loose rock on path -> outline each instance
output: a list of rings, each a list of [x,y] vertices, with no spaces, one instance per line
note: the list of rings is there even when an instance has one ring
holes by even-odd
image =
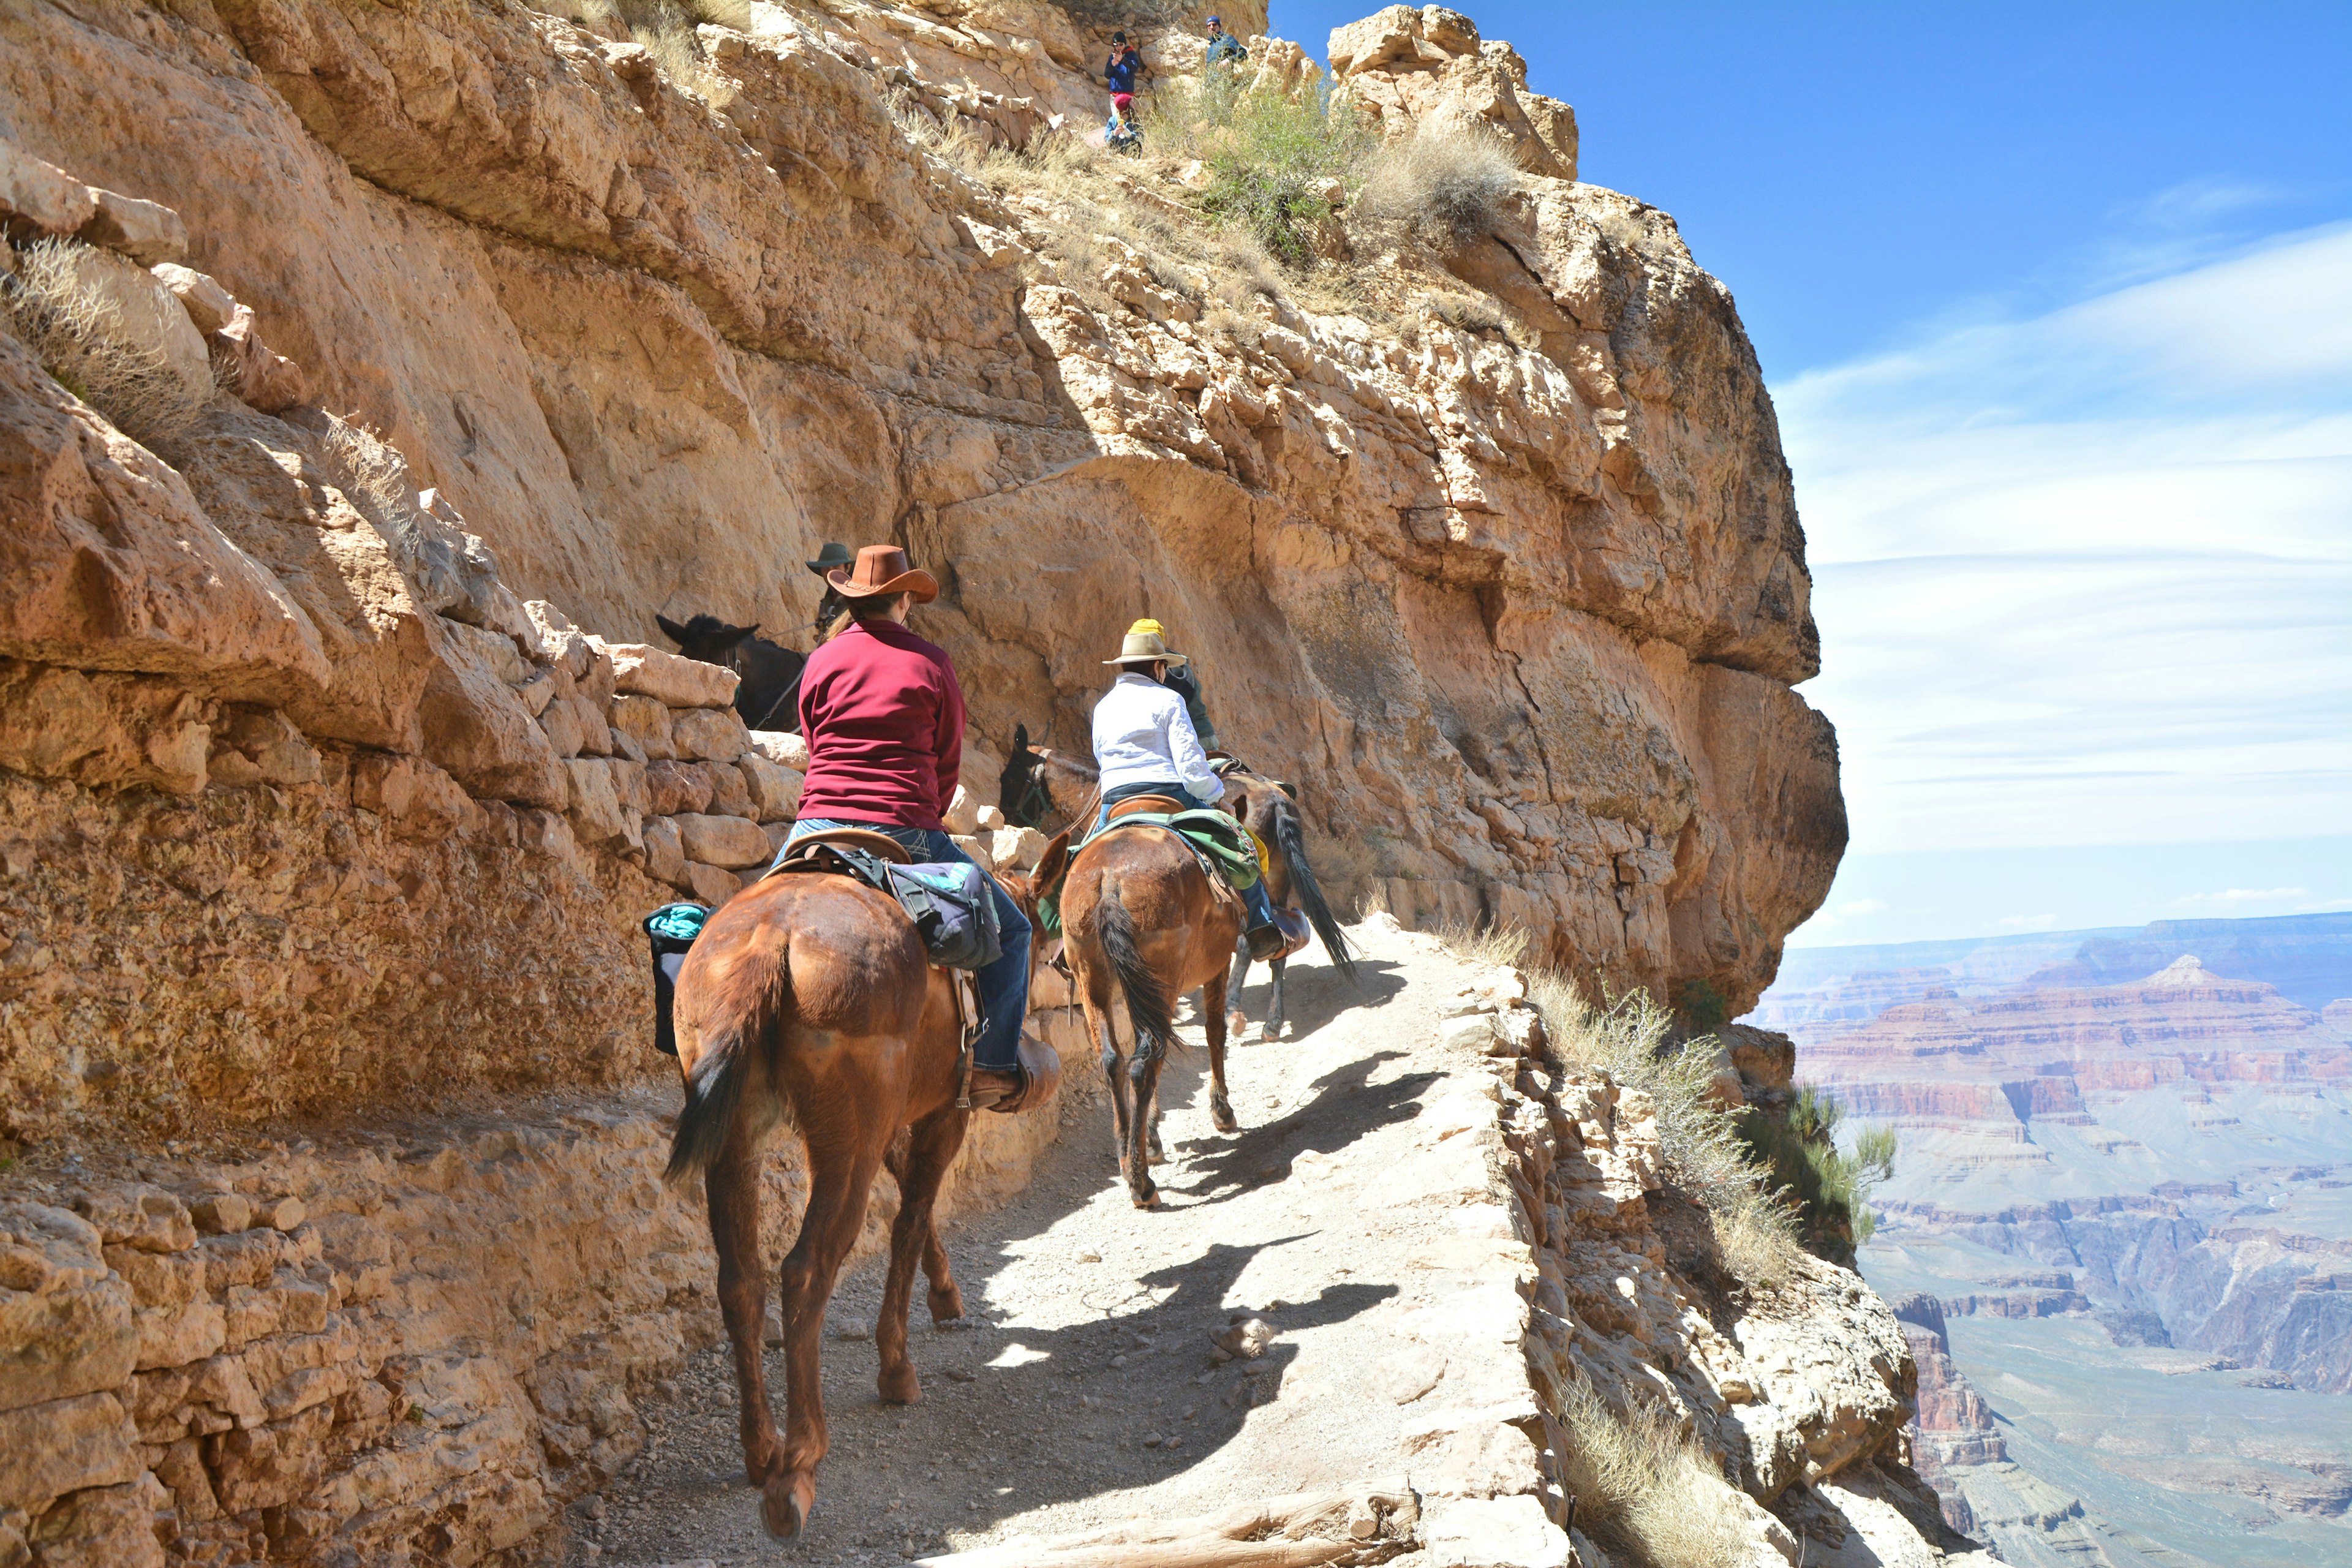
[[[871,1331],[882,1285],[880,1259],[845,1277],[830,1310],[823,1373],[832,1438],[810,1527],[796,1543],[771,1542],[759,1527],[758,1494],[742,1482],[735,1389],[723,1344],[696,1355],[667,1400],[645,1401],[649,1444],[627,1472],[571,1513],[579,1560],[638,1567],[657,1563],[887,1563],[1137,1517],[1189,1514],[1409,1469],[1399,1435],[1449,1370],[1445,1350],[1402,1331],[1403,1316],[1459,1288],[1496,1247],[1440,1206],[1383,1206],[1381,1178],[1447,1134],[1416,1120],[1433,1086],[1477,1064],[1436,1044],[1437,1024],[1472,972],[1453,955],[1379,919],[1359,929],[1360,984],[1351,987],[1315,954],[1292,961],[1289,996],[1297,1038],[1236,1044],[1227,1071],[1241,1132],[1217,1134],[1207,1118],[1205,1051],[1179,1051],[1162,1078],[1168,1163],[1157,1170],[1165,1208],[1136,1212],[1118,1179],[1104,1103],[1075,1101],[1031,1188],[945,1237],[971,1314],[961,1326],[935,1331],[918,1303],[909,1347],[924,1389],[911,1407],[879,1403]],[[1066,1079],[1100,1073],[1091,1061],[1066,1061]],[[772,1350],[769,1376],[781,1402],[782,1363]]]

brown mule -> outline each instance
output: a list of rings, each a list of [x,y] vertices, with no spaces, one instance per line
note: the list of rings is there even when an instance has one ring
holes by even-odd
[[[669,1180],[703,1173],[718,1262],[718,1295],[736,1364],[746,1478],[763,1489],[762,1519],[772,1536],[795,1537],[814,1505],[814,1473],[829,1445],[818,1371],[822,1323],[840,1268],[861,1229],[874,1177],[887,1163],[900,1186],[883,1304],[875,1331],[883,1400],[908,1404],[920,1393],[907,1351],[907,1321],[914,1268],[919,1259],[935,1322],[961,1316],[961,1300],[934,1225],[933,1204],[972,1113],[957,1108],[961,1045],[949,976],[930,966],[912,922],[892,899],[845,876],[793,874],[769,877],[723,904],[696,941],[679,974],[674,1018],[687,1092],[667,1169]],[[780,1438],[770,1406],[761,1346],[766,1292],[759,1241],[759,1164],[764,1136],[784,1120],[794,1124],[806,1148],[811,1189],[797,1239],[780,1269],[780,1307],[784,1337],[786,1429]],[[1038,889],[1058,875],[1068,852],[1066,835],[1051,843],[1036,876],[998,879],[1034,924]]]
[[[1135,826],[1107,833],[1087,843],[1072,860],[1060,900],[1066,953],[1109,1089],[1120,1164],[1136,1207],[1156,1207],[1159,1199],[1149,1169],[1158,1116],[1157,1093],[1160,1063],[1173,1039],[1173,999],[1202,987],[1212,1075],[1211,1116],[1220,1131],[1237,1130],[1224,1080],[1226,965],[1243,929],[1243,913],[1236,900],[1217,896],[1196,857],[1171,830]],[[1126,1002],[1135,1046],[1125,1074],[1112,1015],[1114,987]]]

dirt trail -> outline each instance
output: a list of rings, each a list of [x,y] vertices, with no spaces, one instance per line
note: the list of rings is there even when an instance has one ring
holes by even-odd
[[[1399,1431],[1447,1367],[1444,1354],[1404,1335],[1400,1320],[1496,1257],[1444,1207],[1365,1201],[1386,1173],[1442,1135],[1414,1125],[1433,1084],[1479,1067],[1434,1043],[1439,1015],[1472,973],[1454,956],[1382,920],[1359,929],[1360,984],[1351,987],[1316,953],[1290,969],[1294,1039],[1243,1044],[1229,1054],[1228,1078],[1243,1131],[1218,1135],[1207,1120],[1205,1052],[1179,1052],[1165,1077],[1161,1212],[1135,1212],[1118,1181],[1102,1102],[1066,1107],[1070,1124],[1024,1194],[947,1236],[971,1326],[934,1331],[917,1302],[910,1350],[924,1384],[921,1403],[902,1408],[878,1403],[871,1329],[881,1289],[880,1260],[847,1277],[832,1307],[824,1355],[824,1393],[834,1436],[810,1530],[790,1548],[765,1539],[735,1442],[735,1392],[722,1348],[696,1356],[667,1402],[646,1402],[651,1436],[642,1458],[604,1494],[572,1510],[578,1560],[613,1563],[883,1563],[1136,1516],[1190,1514],[1301,1489],[1404,1472]],[[1244,1312],[1262,1316],[1277,1336],[1262,1358],[1219,1364],[1208,1336]],[[1253,984],[1246,1003],[1260,1011],[1267,991]]]

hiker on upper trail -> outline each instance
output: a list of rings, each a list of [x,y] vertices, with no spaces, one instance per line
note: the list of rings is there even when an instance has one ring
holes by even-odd
[[[959,782],[967,708],[947,652],[906,629],[908,606],[937,598],[937,582],[893,545],[873,545],[858,550],[854,570],[831,569],[826,581],[845,605],[846,618],[811,656],[801,678],[800,717],[809,757],[797,818],[785,842],[834,827],[858,826],[881,831],[908,848],[918,861],[972,863],[954,846],[942,820]],[[973,1106],[1008,1111],[1026,1108],[1035,1078],[1021,1032],[1027,1007],[1031,926],[1003,887],[989,878],[1003,949],[1000,959],[975,972],[982,1017],[970,1087]]]
[[[1205,66],[1213,67],[1228,59],[1237,65],[1248,59],[1247,52],[1236,37],[1223,31],[1220,16],[1213,14],[1206,18],[1208,43]]]
[[[1188,795],[1202,805],[1213,807],[1221,802],[1225,789],[1206,756],[1185,702],[1168,678],[1189,664],[1189,657],[1168,649],[1160,622],[1148,617],[1135,622],[1123,640],[1121,655],[1104,663],[1122,671],[1093,711],[1092,738],[1103,802],[1095,831],[1108,824],[1112,806],[1140,795],[1162,795],[1182,803]],[[1241,893],[1252,921],[1245,933],[1253,956],[1264,959],[1280,948],[1283,940],[1262,877]]]
[[[1133,129],[1132,112],[1138,73],[1143,67],[1139,49],[1128,40],[1127,33],[1120,31],[1113,34],[1113,46],[1105,68],[1106,82],[1111,96],[1112,118],[1121,131]]]
[[[835,570],[849,568],[854,564],[854,558],[846,547],[837,542],[826,542],[822,545],[818,557],[804,563],[810,571],[826,582],[826,586],[812,622],[812,650],[824,637],[826,627],[846,608],[846,603],[830,582],[829,574]]]

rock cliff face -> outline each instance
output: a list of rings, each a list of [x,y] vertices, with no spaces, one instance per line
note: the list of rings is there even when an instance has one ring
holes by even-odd
[[[1102,656],[1133,616],[1158,615],[1198,657],[1228,743],[1302,786],[1330,881],[1414,922],[1512,920],[1580,973],[1745,1009],[1826,887],[1845,837],[1832,732],[1790,689],[1817,668],[1801,540],[1769,400],[1727,291],[1695,265],[1665,214],[1575,181],[1575,120],[1455,13],[1394,8],[1349,31],[1339,68],[1387,132],[1479,125],[1512,140],[1523,170],[1486,233],[1444,257],[1449,285],[1507,307],[1515,331],[1304,306],[1279,286],[1241,295],[1110,237],[1072,260],[1051,195],[1005,193],[925,151],[912,117],[1011,147],[1092,115],[1097,35],[1029,0],[745,7],[750,30],[704,27],[687,83],[585,3],[228,0],[98,6],[41,0],[0,14],[0,194],[15,324],[0,347],[0,1134],[26,1163],[0,1199],[0,1563],[525,1560],[552,1504],[599,1483],[630,1446],[629,1396],[711,1329],[693,1205],[655,1190],[641,914],[671,896],[722,900],[769,858],[797,803],[801,752],[733,712],[734,676],[657,647],[656,614],[803,626],[817,590],[799,565],[823,539],[904,543],[946,586],[918,625],[955,654],[975,718],[955,826],[985,862],[1032,865],[1042,841],[983,813],[1013,727],[1081,746]],[[1826,1271],[1744,1353],[1786,1387],[1708,1394],[1709,1441],[1729,1454],[1760,1432],[1756,1496],[1874,1462],[1900,1420],[1903,1348],[1864,1291]],[[89,276],[189,406],[184,420],[47,369],[25,310],[37,240]],[[958,1177],[971,1202],[1024,1173],[1034,1131],[976,1135]],[[1805,1337],[1813,1299],[1869,1331],[1867,1367]],[[1613,1313],[1697,1331],[1673,1291]],[[1296,47],[1259,40],[1260,74],[1297,80]],[[1176,196],[1122,174],[1138,202],[1193,222]],[[1151,43],[1169,75],[1198,63],[1197,39]],[[497,1105],[500,1131],[412,1119]]]
[[[711,52],[718,109],[666,80],[645,51],[513,4],[230,4],[194,11],[34,6],[7,18],[0,121],[26,150],[96,184],[171,198],[185,221],[191,263],[249,303],[324,403],[379,430],[489,546],[506,585],[614,638],[653,638],[656,612],[802,625],[816,587],[796,566],[822,538],[902,540],[947,581],[923,625],[958,657],[981,732],[1003,745],[1015,722],[1076,744],[1105,649],[1135,615],[1156,614],[1197,652],[1227,739],[1266,769],[1306,780],[1317,824],[1373,847],[1361,863],[1404,920],[1487,913],[1528,923],[1560,960],[1665,992],[1703,980],[1738,1013],[1769,980],[1780,940],[1822,897],[1844,837],[1831,731],[1788,688],[1817,667],[1801,543],[1769,400],[1726,290],[1695,266],[1664,214],[1572,183],[1572,120],[1515,86],[1516,58],[1462,19],[1391,12],[1343,68],[1351,91],[1527,134],[1530,168],[1495,228],[1453,264],[1531,324],[1530,348],[1423,320],[1414,342],[1260,295],[1241,331],[1117,260],[1098,281],[1041,259],[1034,216],[910,145],[887,110],[886,89],[1000,139],[1092,101],[1075,68],[1096,45],[1051,5],[793,12],[762,4]],[[214,415],[202,443],[220,477],[184,496],[252,552],[254,532],[317,533],[262,456],[290,440],[248,415]],[[400,742],[398,690],[383,711],[340,724],[363,745]],[[342,709],[361,679],[325,681],[308,644],[277,685],[329,684]],[[1188,44],[1155,45],[1172,71]]]

